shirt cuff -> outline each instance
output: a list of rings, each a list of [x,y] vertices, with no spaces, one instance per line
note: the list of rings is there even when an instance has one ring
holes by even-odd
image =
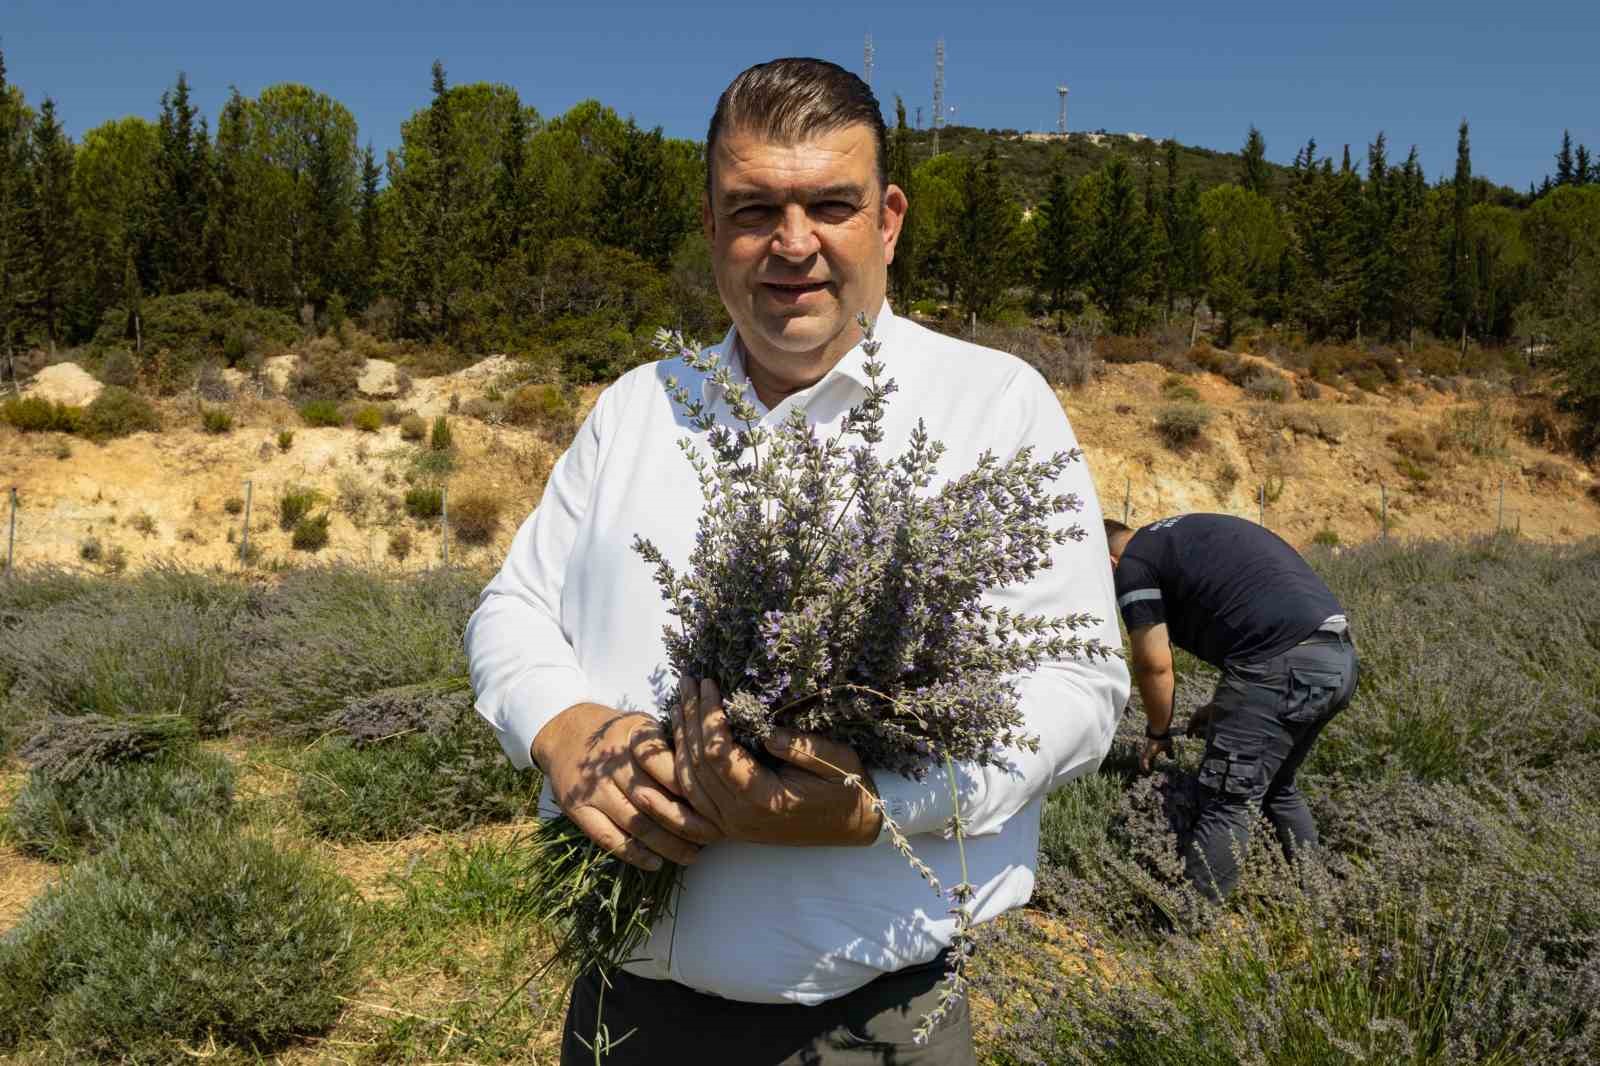
[[[936,832],[943,833],[953,812],[946,769],[943,764],[930,767],[925,778],[920,781],[905,775],[881,770],[871,771],[873,783],[884,806],[885,818],[892,819],[906,837]],[[882,845],[890,840],[887,819],[875,844]]]
[[[475,706],[479,714],[493,726],[503,749],[515,767],[526,770],[532,766],[531,746],[540,731],[561,712],[577,704],[594,700],[588,679],[580,670],[546,669],[532,672],[517,679],[500,698],[497,706],[486,705],[487,701],[480,697]]]

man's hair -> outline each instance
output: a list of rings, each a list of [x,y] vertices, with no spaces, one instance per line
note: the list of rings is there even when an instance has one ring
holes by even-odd
[[[879,188],[887,188],[887,132],[878,101],[867,84],[857,75],[833,63],[815,58],[783,58],[750,67],[738,75],[720,96],[708,129],[706,148],[708,197],[715,150],[720,136],[728,130],[744,130],[781,144],[794,144],[814,136],[859,124],[868,126],[874,137]]]
[[[1104,518],[1104,527],[1108,545],[1115,541],[1117,537],[1126,534],[1130,535],[1135,531],[1129,526],[1112,518]]]

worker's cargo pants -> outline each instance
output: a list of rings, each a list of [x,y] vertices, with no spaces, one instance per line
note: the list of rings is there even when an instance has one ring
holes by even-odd
[[[1228,665],[1215,693],[1200,777],[1201,806],[1195,832],[1185,854],[1186,875],[1199,890],[1215,900],[1230,892],[1239,878],[1239,859],[1247,847],[1251,823],[1259,810],[1271,822],[1286,853],[1318,844],[1318,835],[1309,807],[1295,783],[1295,775],[1326,723],[1349,703],[1357,684],[1360,663],[1348,630],[1341,634],[1321,631],[1284,653],[1260,662]]]

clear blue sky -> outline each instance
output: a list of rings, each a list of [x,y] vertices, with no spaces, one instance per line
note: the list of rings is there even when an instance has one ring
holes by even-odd
[[[777,55],[818,55],[860,70],[864,34],[872,32],[877,53],[874,85],[890,116],[897,91],[911,108],[931,103],[934,40],[946,39],[946,95],[962,125],[1053,130],[1058,81],[1069,83],[1072,128],[1135,131],[1213,148],[1236,149],[1251,122],[1262,128],[1272,160],[1287,162],[1309,136],[1331,154],[1348,142],[1359,157],[1378,129],[1386,130],[1394,158],[1416,143],[1430,179],[1452,170],[1456,124],[1470,119],[1476,173],[1520,188],[1550,172],[1563,127],[1600,154],[1600,3],[1593,0],[1356,0],[1312,6],[1301,0],[1073,4],[1071,0],[947,2],[743,3],[691,0],[640,3],[467,0],[379,5],[365,0],[289,0],[251,4],[94,0],[2,0],[0,37],[11,79],[35,102],[49,94],[72,135],[126,113],[155,117],[161,92],[182,68],[212,124],[231,83],[248,95],[278,81],[301,81],[345,103],[380,152],[398,141],[400,121],[428,101],[429,63],[442,58],[452,82],[505,81],[547,116],[591,96],[674,136],[700,138],[716,95],[740,68]]]

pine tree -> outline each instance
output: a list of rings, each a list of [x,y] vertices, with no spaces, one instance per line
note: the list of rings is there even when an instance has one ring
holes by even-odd
[[[906,123],[906,110],[903,100],[896,95],[896,124],[890,140],[887,171],[890,184],[899,187],[912,205],[916,204],[911,139],[911,132]],[[918,250],[914,230],[908,215],[903,224],[889,268],[889,285],[892,296],[897,302],[908,303],[914,298],[917,286]]]
[[[32,191],[24,224],[29,272],[33,280],[30,310],[52,347],[64,339],[63,316],[75,275],[77,242],[70,198],[74,147],[56,117],[54,100],[45,98],[33,131]]]
[[[1427,185],[1414,145],[1404,165],[1394,176],[1395,219],[1392,228],[1397,282],[1393,293],[1391,334],[1406,336],[1410,347],[1414,348],[1416,330],[1433,319],[1440,286],[1437,241],[1438,228],[1429,207]]]
[[[180,72],[174,89],[163,94],[160,122],[160,146],[155,175],[155,221],[149,236],[148,253],[162,291],[170,293],[190,290],[203,284],[206,275],[205,228],[209,179],[208,136],[203,118],[197,126],[186,75]]]
[[[442,62],[436,59],[432,65],[432,100],[426,122],[426,137],[431,169],[423,194],[427,200],[423,206],[421,255],[415,265],[420,289],[428,303],[431,332],[437,337],[453,336],[454,317],[448,273],[456,257],[458,238],[454,206],[460,163],[456,153],[449,91]]]
[[[526,113],[520,104],[512,110],[501,139],[497,172],[495,178],[494,210],[496,219],[494,257],[502,262],[519,251],[529,238],[532,223],[528,185],[527,146],[529,131]]]
[[[239,295],[259,299],[260,295],[247,287],[248,264],[253,250],[247,246],[243,220],[249,149],[245,99],[234,86],[220,114],[212,160],[212,192],[206,232],[208,272],[212,281]]]
[[[28,163],[30,131],[20,91],[8,84],[3,52],[0,52],[0,383],[15,383],[14,352],[23,342],[23,306],[32,288],[23,246],[23,228],[32,189]]]
[[[1267,195],[1269,191],[1270,173],[1265,157],[1265,142],[1259,130],[1252,124],[1249,129],[1246,141],[1241,151],[1239,184],[1248,191],[1261,195]]]
[[[360,195],[358,221],[360,240],[360,251],[355,273],[355,294],[360,307],[368,306],[376,296],[376,288],[380,272],[382,222],[379,185],[382,171],[376,160],[370,141],[363,150],[361,158]]]
[[[1057,151],[1046,196],[1038,209],[1037,237],[1039,290],[1061,324],[1070,297],[1083,276],[1082,234],[1078,232],[1073,210],[1074,183],[1068,171],[1065,151]]]
[[[1205,297],[1208,285],[1208,275],[1205,247],[1205,222],[1201,207],[1201,193],[1198,180],[1191,176],[1184,181],[1173,198],[1167,225],[1169,261],[1167,279],[1171,301],[1183,303],[1191,322],[1191,345],[1198,335],[1198,306]]]
[[[1006,194],[996,148],[991,144],[977,165],[968,164],[961,213],[957,226],[961,306],[969,313],[984,317],[998,305],[1015,276],[1018,211],[1016,203]]]
[[[1564,130],[1561,147],[1556,156],[1556,171],[1555,184],[1559,186],[1568,186],[1574,184],[1576,170],[1574,156],[1572,139],[1569,131]]]
[[[1590,153],[1586,145],[1580,144],[1576,150],[1574,170],[1574,185],[1582,186],[1600,180],[1592,163]]]
[[[1468,124],[1464,119],[1459,127],[1457,158],[1452,191],[1452,208],[1446,245],[1445,292],[1446,329],[1452,334],[1459,333],[1461,353],[1464,358],[1467,341],[1467,331],[1475,301],[1474,286],[1475,276],[1472,268],[1469,214],[1472,203],[1472,175]]]
[[[1130,327],[1133,305],[1148,267],[1149,230],[1140,206],[1132,175],[1122,156],[1115,156],[1105,165],[1097,208],[1092,259],[1094,286],[1098,298],[1111,320],[1113,330],[1125,331]]]
[[[1394,230],[1396,218],[1397,198],[1387,158],[1386,135],[1381,130],[1368,148],[1367,178],[1360,206],[1361,231],[1358,252],[1360,260],[1361,295],[1358,335],[1370,328],[1378,332],[1389,331],[1395,318],[1393,306],[1399,282]]]
[[[661,127],[645,132],[629,119],[620,151],[602,177],[599,217],[599,235],[602,243],[627,250],[658,267],[665,267],[691,224],[671,177]]]

